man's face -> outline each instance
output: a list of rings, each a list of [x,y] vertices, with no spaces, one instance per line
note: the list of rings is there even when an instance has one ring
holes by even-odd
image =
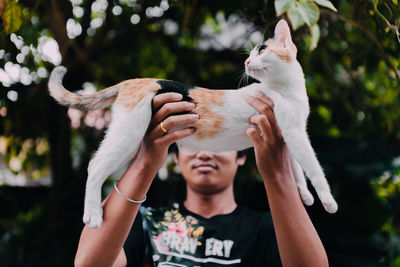
[[[176,163],[179,165],[181,172],[186,182],[188,187],[194,191],[204,194],[212,194],[217,193],[233,185],[233,182],[238,166],[244,165],[246,157],[244,156],[237,159],[237,151],[230,151],[214,153],[207,151],[201,151],[196,153],[192,152],[188,153],[188,149],[181,147],[178,154],[175,158]]]

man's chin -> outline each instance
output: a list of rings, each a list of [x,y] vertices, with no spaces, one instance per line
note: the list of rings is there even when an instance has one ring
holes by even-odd
[[[201,182],[201,184],[206,183],[204,184],[212,183],[212,182],[215,178],[215,172],[213,171],[197,171],[194,173],[194,177],[196,177],[200,184]]]
[[[196,171],[193,175],[193,179],[191,180],[195,181],[198,186],[202,186],[206,187],[213,186],[216,184],[218,184],[218,179],[216,174],[215,171],[199,172]]]
[[[196,190],[197,192],[202,194],[205,195],[213,195],[221,191],[222,191],[220,187],[217,186],[219,185],[212,184],[204,185],[204,184],[202,185],[197,187]]]

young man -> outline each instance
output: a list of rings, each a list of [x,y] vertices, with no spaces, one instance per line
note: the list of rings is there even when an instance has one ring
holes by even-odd
[[[274,118],[272,101],[261,93],[247,101],[261,114],[253,116],[249,121],[259,129],[249,128],[246,133],[253,142],[258,170],[263,178],[272,215],[254,213],[236,205],[233,194],[233,180],[238,166],[243,165],[246,157],[238,157],[236,152],[213,153],[205,151],[194,153],[182,147],[175,158],[179,165],[187,185],[187,199],[180,207],[176,207],[169,213],[145,210],[132,227],[139,210],[139,205],[126,200],[126,198],[140,200],[144,198],[155,175],[166,159],[169,146],[176,141],[193,133],[195,129],[187,128],[169,133],[167,129],[191,123],[199,119],[194,114],[181,114],[193,110],[194,105],[187,102],[180,102],[182,96],[175,93],[165,93],[154,97],[153,102],[154,114],[148,132],[136,157],[118,184],[119,193],[114,190],[103,203],[103,223],[100,229],[83,228],[75,261],[76,266],[139,266],[149,260],[145,255],[153,256],[152,260],[161,266],[278,266],[328,266],[327,256],[317,233],[301,201],[291,170],[289,153]],[[143,234],[142,219],[148,232]],[[156,232],[163,227],[168,227],[166,231]],[[173,262],[168,265],[162,257]]]

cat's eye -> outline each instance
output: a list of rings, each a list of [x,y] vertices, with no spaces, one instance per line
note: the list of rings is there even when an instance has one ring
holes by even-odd
[[[264,44],[262,44],[258,46],[258,55],[260,55],[264,53],[266,48],[268,47]]]

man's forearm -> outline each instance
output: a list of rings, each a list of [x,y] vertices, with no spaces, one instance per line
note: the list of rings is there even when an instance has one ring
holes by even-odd
[[[264,183],[267,193],[277,239],[281,259],[284,266],[328,266],[328,261],[326,253],[321,241],[304,207],[299,195],[293,176],[289,173],[288,175],[280,175],[280,176],[264,178]]]
[[[139,204],[135,204],[128,201],[122,197],[114,190],[112,192],[103,203],[103,221],[102,226],[98,229],[93,229],[85,226],[82,232],[75,260],[75,266],[111,266],[119,254],[128,235],[140,206]],[[150,186],[155,173],[145,169],[138,163],[133,163],[128,169],[118,184],[119,190],[126,196],[133,199],[143,199],[147,192]]]

